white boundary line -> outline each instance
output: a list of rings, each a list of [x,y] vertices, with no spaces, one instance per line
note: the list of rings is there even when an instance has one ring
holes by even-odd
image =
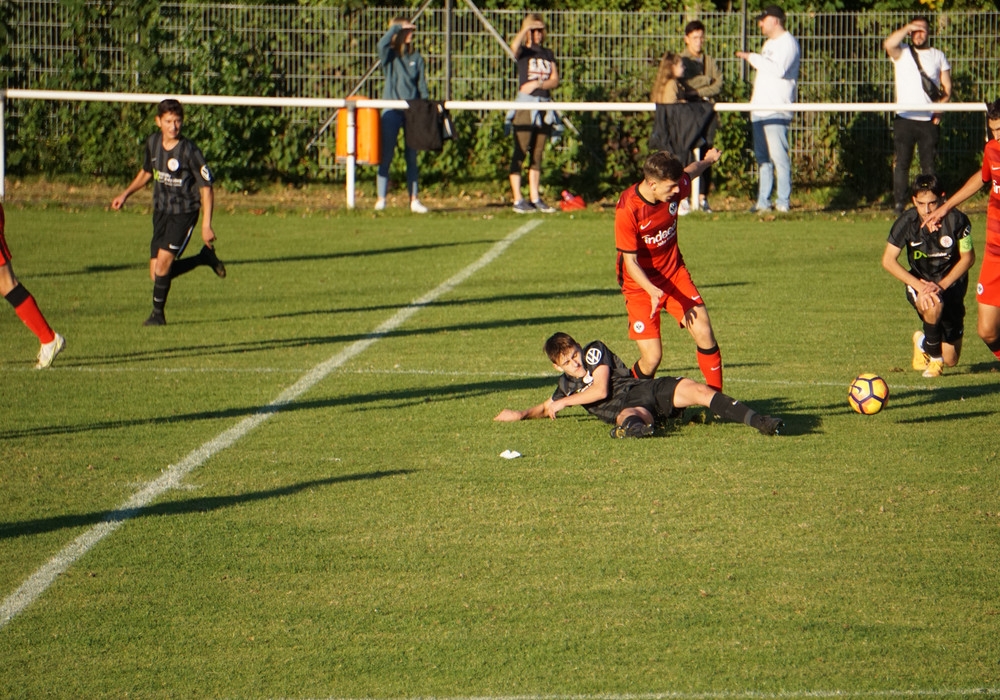
[[[496,244],[480,258],[431,291],[401,309],[366,336],[311,369],[269,404],[194,450],[176,465],[172,465],[157,479],[148,483],[120,506],[106,515],[104,521],[82,534],[33,574],[0,605],[0,630],[42,595],[58,577],[96,545],[164,493],[179,486],[182,479],[213,456],[231,446],[309,390],[339,367],[363,352],[387,334],[400,326],[425,306],[452,290],[501,255],[512,244],[540,224],[540,219],[522,225]]]
[[[930,689],[850,691],[831,690],[762,692],[748,691],[666,692],[661,693],[635,694],[525,695],[511,696],[451,696],[436,698],[432,696],[415,699],[399,698],[395,700],[793,700],[799,698],[892,698],[953,697],[975,695],[987,696],[1000,695],[1000,688],[979,687],[971,688],[936,690]],[[372,700],[367,698],[352,698],[330,697],[325,700]]]

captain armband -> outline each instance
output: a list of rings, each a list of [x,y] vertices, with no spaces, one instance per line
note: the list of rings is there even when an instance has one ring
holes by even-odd
[[[971,236],[966,236],[963,238],[959,239],[959,252],[962,253],[973,251],[973,240]]]

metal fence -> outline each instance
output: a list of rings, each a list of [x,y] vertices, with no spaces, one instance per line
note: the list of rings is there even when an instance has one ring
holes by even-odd
[[[374,68],[377,42],[394,15],[413,16],[415,8],[345,10],[337,8],[164,2],[159,5],[157,25],[165,38],[158,51],[183,63],[190,46],[219,32],[230,32],[253,44],[268,46],[275,70],[282,80],[281,94],[299,97],[342,97],[353,93],[381,98],[381,73]],[[682,49],[682,29],[694,15],[681,13],[564,11],[547,13],[548,43],[558,58],[563,82],[556,96],[561,101],[647,101],[658,58],[664,51]],[[799,99],[803,102],[891,102],[894,96],[892,66],[881,47],[882,39],[911,18],[900,12],[790,14],[787,27],[800,42],[802,53]],[[417,42],[427,64],[429,88],[434,98],[510,100],[517,90],[514,64],[496,35],[509,39],[516,33],[524,13],[501,10],[476,11],[462,4],[452,9],[450,72],[446,52],[446,13],[441,7],[425,8],[418,18]],[[80,50],[74,41],[73,9],[55,0],[26,0],[11,4],[9,57],[11,86],[35,88]],[[998,71],[1000,64],[1000,13],[953,13],[933,15],[932,44],[943,50],[951,63],[956,102],[987,101],[999,96]],[[890,114],[858,120],[851,114],[828,113],[797,116],[791,136],[797,168],[805,164],[813,171],[835,166],[829,142],[840,132],[854,128],[866,132],[855,138],[891,149]],[[696,15],[707,27],[706,49],[718,62],[727,83],[722,97],[735,102],[747,98],[752,75],[734,53],[741,49],[757,50],[763,42],[754,20],[739,13],[710,12]],[[122,4],[94,2],[109,9],[96,15],[101,42],[98,48],[110,91],[144,91],[141,62],[127,48],[139,39],[116,30],[114,18]],[[966,139],[959,130],[941,144],[941,159],[981,146],[982,130]],[[312,112],[297,115],[320,128],[330,115]],[[332,157],[323,166],[335,167]]]

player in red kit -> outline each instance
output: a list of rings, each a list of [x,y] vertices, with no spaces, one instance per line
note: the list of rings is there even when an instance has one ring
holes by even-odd
[[[978,304],[978,334],[993,354],[1000,360],[1000,98],[987,106],[987,126],[991,137],[985,145],[982,168],[971,176],[967,182],[941,206],[929,215],[923,224],[931,231],[937,230],[946,214],[980,190],[985,183],[991,187],[988,203],[984,257],[978,281],[976,297]]]
[[[703,159],[684,167],[676,157],[666,152],[654,153],[647,158],[643,167],[644,179],[621,194],[616,208],[615,231],[617,254],[617,278],[625,299],[629,325],[629,337],[636,341],[641,356],[631,369],[636,378],[653,377],[662,358],[660,311],[664,310],[676,319],[681,327],[686,328],[696,343],[698,364],[707,384],[717,391],[722,391],[722,363],[719,349],[705,305],[685,266],[677,241],[678,203],[690,196],[691,181],[720,158],[720,152],[713,147],[707,151]]]

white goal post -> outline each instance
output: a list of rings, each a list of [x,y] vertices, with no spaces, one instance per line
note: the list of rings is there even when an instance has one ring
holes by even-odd
[[[355,204],[356,148],[357,144],[355,110],[361,108],[383,108],[406,109],[407,103],[401,100],[352,99],[201,95],[176,95],[141,93],[116,93],[19,89],[0,90],[0,201],[4,201],[6,175],[5,122],[6,102],[12,99],[32,100],[147,103],[154,104],[169,98],[178,99],[183,105],[198,105],[313,108],[333,110],[347,108],[346,200],[348,209],[353,209]],[[802,103],[773,105],[741,103],[715,103],[715,112],[789,111],[796,112],[889,112],[902,111],[945,112],[986,112],[986,104],[978,103],[945,103],[910,105],[890,103]],[[531,110],[574,112],[655,112],[655,103],[565,102],[531,103]],[[444,106],[450,110],[502,110],[525,109],[525,103],[509,101],[455,101],[445,101]]]

